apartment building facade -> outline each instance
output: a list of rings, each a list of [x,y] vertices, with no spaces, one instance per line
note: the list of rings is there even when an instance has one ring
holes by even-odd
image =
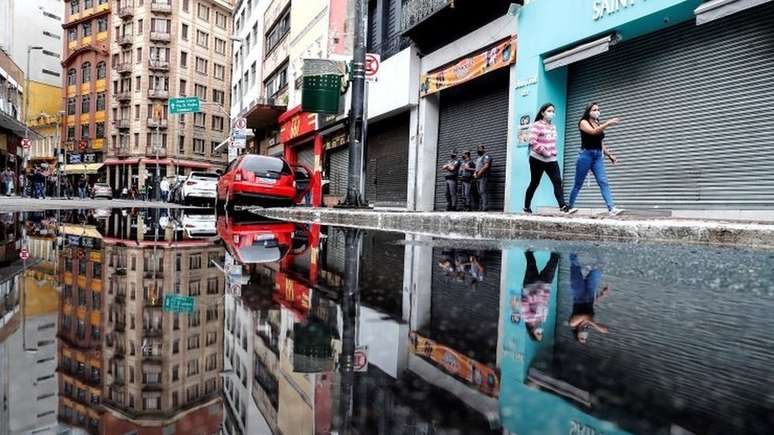
[[[110,109],[111,125],[108,158],[105,162],[105,178],[117,192],[124,188],[142,189],[146,185],[153,185],[157,171],[161,177],[187,173],[193,170],[212,170],[222,168],[226,160],[216,148],[227,136],[229,129],[230,86],[231,18],[232,2],[228,0],[177,1],[163,0],[121,0],[116,2],[116,12],[111,20],[113,35],[110,42],[111,89],[114,97]],[[168,99],[182,96],[198,96],[201,102],[201,112],[170,116]]]

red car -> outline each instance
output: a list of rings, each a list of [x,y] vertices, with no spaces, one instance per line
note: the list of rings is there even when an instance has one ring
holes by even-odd
[[[218,202],[228,207],[238,204],[243,205],[291,205],[299,201],[308,192],[311,171],[303,165],[290,166],[284,159],[275,157],[248,154],[240,156],[229,164],[224,173],[220,178],[217,185],[217,198]]]
[[[257,218],[249,221],[236,219],[228,216],[220,216],[217,221],[217,230],[218,234],[225,244],[230,254],[241,264],[249,264],[275,262],[279,261],[288,253],[297,253],[301,249],[306,249],[308,236],[303,226],[288,222],[276,221]]]

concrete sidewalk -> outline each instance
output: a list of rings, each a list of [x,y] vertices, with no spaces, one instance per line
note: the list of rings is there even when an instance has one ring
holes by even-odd
[[[648,217],[638,216],[632,212],[616,217],[547,215],[529,216],[518,214],[471,212],[414,212],[395,210],[348,210],[324,208],[300,208],[251,208],[252,212],[266,217],[300,222],[414,233],[446,238],[467,238],[495,240],[524,238],[562,240],[623,240],[686,244],[702,244],[774,249],[774,223]]]
[[[105,199],[79,199],[75,198],[71,199],[45,199],[24,198],[16,196],[7,197],[5,196],[0,196],[0,212],[40,211],[62,209],[86,209],[109,208],[184,208],[185,206],[171,203],[115,199],[111,200]]]

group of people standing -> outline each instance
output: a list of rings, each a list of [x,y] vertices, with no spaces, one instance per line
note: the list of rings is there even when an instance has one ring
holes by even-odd
[[[529,160],[531,179],[525,195],[524,212],[532,215],[531,203],[535,192],[541,180],[543,173],[547,174],[553,186],[554,194],[560,210],[564,213],[571,214],[578,211],[574,206],[589,170],[594,175],[610,215],[614,217],[623,211],[614,205],[608,182],[605,165],[606,158],[615,166],[617,159],[609,150],[604,141],[606,130],[620,123],[620,118],[612,118],[604,122],[600,121],[601,112],[599,103],[591,103],[587,105],[578,123],[581,140],[581,149],[576,159],[576,168],[574,184],[568,203],[565,201],[560,170],[557,160],[556,129],[554,122],[557,108],[551,103],[546,103],[539,110],[529,131]]]
[[[477,210],[488,211],[490,206],[488,190],[489,176],[494,161],[483,145],[478,145],[477,150],[478,157],[473,161],[470,151],[463,151],[462,158],[458,158],[457,152],[453,151],[448,162],[441,167],[445,172],[447,211],[463,210],[468,211],[473,210],[474,205],[473,198],[473,187],[474,181],[479,200]],[[458,208],[458,186],[461,182],[464,204]]]

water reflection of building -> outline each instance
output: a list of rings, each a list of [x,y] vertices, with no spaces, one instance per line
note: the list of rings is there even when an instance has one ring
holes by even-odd
[[[104,224],[104,257],[106,262],[105,335],[102,361],[107,370],[104,406],[106,412],[100,429],[105,433],[123,433],[134,430],[140,433],[191,433],[195,429],[210,433],[216,433],[223,418],[221,373],[223,369],[223,276],[212,262],[222,261],[223,248],[207,239],[198,240],[186,238],[165,211],[114,212]],[[190,315],[163,311],[164,295],[172,293],[195,297],[195,310]]]
[[[97,228],[82,215],[75,215],[71,221],[64,217],[59,227],[62,246],[59,252],[60,280],[62,287],[59,306],[58,345],[59,421],[96,433],[99,429],[100,407],[103,397],[104,367],[102,362],[103,318],[103,274],[102,237]]]

